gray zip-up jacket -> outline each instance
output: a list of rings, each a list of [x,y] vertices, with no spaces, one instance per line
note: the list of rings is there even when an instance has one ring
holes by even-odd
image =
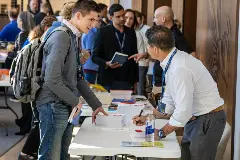
[[[44,46],[45,64],[46,64],[45,69],[45,73],[43,86],[38,95],[36,101],[37,106],[39,106],[50,102],[63,103],[70,106],[77,106],[79,102],[78,92],[79,92],[93,110],[97,108],[102,106],[101,102],[97,98],[90,88],[85,80],[79,79],[77,77],[77,72],[78,68],[77,57],[78,51],[77,47],[76,36],[72,33],[70,29],[69,30],[71,33],[71,38],[66,32],[62,31],[56,31],[49,37]]]

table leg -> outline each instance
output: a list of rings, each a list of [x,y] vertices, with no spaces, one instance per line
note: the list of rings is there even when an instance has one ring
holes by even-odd
[[[6,126],[2,123],[0,123],[0,124],[6,131],[6,136],[8,136],[8,130]]]
[[[16,112],[9,106],[8,101],[7,93],[8,91],[8,87],[4,87],[5,89],[4,93],[5,101],[5,105],[7,106],[1,106],[0,109],[7,109],[11,110],[11,112],[15,115],[17,119],[19,118]]]

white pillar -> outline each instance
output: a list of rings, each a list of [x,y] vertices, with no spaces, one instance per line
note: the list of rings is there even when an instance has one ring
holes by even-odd
[[[235,119],[235,124],[234,147],[234,160],[240,160],[240,55],[238,55],[237,64],[237,77],[236,94],[236,102]],[[239,40],[238,43],[238,53],[240,53],[240,42]],[[238,39],[240,40],[240,34],[239,32]],[[239,27],[239,31],[240,31],[240,25]],[[240,21],[240,17],[239,15],[239,19]]]

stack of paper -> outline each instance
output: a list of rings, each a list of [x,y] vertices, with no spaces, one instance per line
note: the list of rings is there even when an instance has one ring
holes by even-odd
[[[121,145],[121,146],[126,147],[153,147],[164,148],[163,143],[158,141],[156,142],[135,142],[127,141],[123,141]]]

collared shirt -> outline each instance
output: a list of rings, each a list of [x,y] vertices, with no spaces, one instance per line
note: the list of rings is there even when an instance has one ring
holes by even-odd
[[[185,52],[189,54],[190,54],[195,51],[193,49],[191,46],[188,42],[185,37],[179,29],[178,29],[176,24],[174,24],[170,29],[175,40],[175,45],[177,49]],[[156,86],[161,86],[162,70],[163,69],[159,66],[160,62],[158,61],[157,60],[154,64],[154,69],[153,73],[154,71],[153,84]]]
[[[217,85],[213,79],[209,72],[206,68],[202,63],[202,62],[190,55],[185,52],[178,50],[176,55],[174,56],[167,72],[165,76],[166,87],[163,98],[162,102],[166,104],[166,108],[165,112],[172,115],[169,122],[170,125],[178,127],[184,127],[185,125],[193,115],[198,116],[208,113],[213,110],[224,104],[224,100],[220,97]],[[175,47],[164,60],[161,65],[164,71],[170,57],[175,49]]]
[[[79,52],[81,52],[82,48],[81,43],[81,39],[82,33],[73,25],[68,21],[65,19],[63,19],[62,23],[64,24],[71,29],[71,30],[76,37],[77,47],[78,45]]]
[[[82,33],[73,25],[68,21],[65,19],[63,19],[62,23],[63,23],[68,27],[70,28],[74,35],[75,34],[79,39],[81,37]]]

